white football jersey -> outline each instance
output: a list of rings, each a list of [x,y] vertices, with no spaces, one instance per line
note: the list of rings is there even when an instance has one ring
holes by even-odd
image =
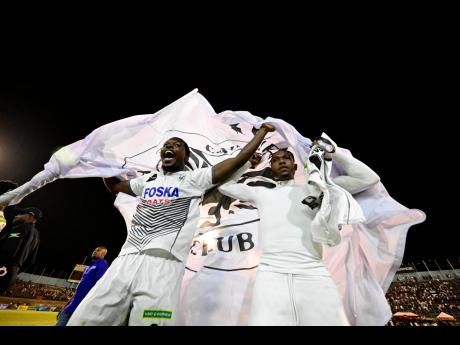
[[[169,252],[181,261],[185,259],[193,238],[199,218],[199,205],[206,190],[212,187],[212,167],[189,171],[183,171],[172,173],[155,172],[130,180],[130,186],[132,190],[141,200],[137,205],[136,210],[128,226],[128,237],[121,250],[120,255],[138,252],[148,249],[157,248],[165,250]]]

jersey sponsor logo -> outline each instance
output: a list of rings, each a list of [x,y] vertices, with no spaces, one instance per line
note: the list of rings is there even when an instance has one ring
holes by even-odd
[[[172,203],[171,199],[149,199],[144,201],[146,202],[146,203],[154,205],[171,205]]]
[[[148,198],[159,197],[179,197],[179,188],[177,187],[167,187],[159,186],[161,187],[157,187],[145,188],[144,190],[143,197],[144,199]]]
[[[20,233],[10,233],[8,237],[9,238],[18,238],[20,237]]]
[[[172,311],[164,310],[155,310],[147,309],[143,311],[143,319],[171,319],[172,317]]]

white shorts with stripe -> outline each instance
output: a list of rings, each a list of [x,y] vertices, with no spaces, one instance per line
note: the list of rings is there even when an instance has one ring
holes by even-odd
[[[129,254],[117,257],[104,275],[96,284],[80,304],[72,315],[67,325],[71,326],[114,325],[174,325],[176,320],[179,301],[181,284],[184,271],[184,265],[165,251],[152,249],[138,254]]]
[[[292,326],[300,325],[307,326],[313,325],[324,326],[329,325],[344,326],[349,325],[338,290],[333,280],[327,276],[314,276],[271,272],[258,270],[256,277],[251,308],[249,324],[255,326],[269,325]]]

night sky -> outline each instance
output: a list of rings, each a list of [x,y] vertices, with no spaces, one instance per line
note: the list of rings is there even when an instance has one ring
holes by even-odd
[[[5,65],[0,84],[0,179],[10,179],[22,184],[39,172],[55,150],[83,138],[100,125],[134,115],[153,113],[195,88],[208,100],[217,112],[228,110],[245,110],[262,117],[272,116],[286,120],[305,136],[312,138],[324,131],[342,147],[350,149],[354,156],[363,161],[377,172],[391,196],[407,207],[421,209],[428,215],[425,223],[412,227],[407,238],[405,261],[423,258],[459,257],[458,245],[459,235],[440,223],[450,209],[440,199],[437,189],[443,178],[437,174],[439,164],[432,146],[434,137],[443,133],[445,125],[441,118],[447,114],[443,106],[449,94],[439,78],[439,67],[427,67],[428,60],[413,54],[386,53],[376,48],[366,54],[346,55],[341,58],[316,56],[314,61],[307,62],[307,54],[291,59],[287,51],[283,59],[235,55],[228,52],[226,60],[217,55],[198,64],[185,59],[157,61],[152,55],[139,61],[132,57],[128,60],[119,59],[115,62],[98,57],[73,58],[68,60],[58,57],[52,60],[16,61],[15,66]],[[25,198],[20,206],[37,206],[43,210],[45,218],[36,225],[41,231],[41,244],[35,270],[70,271],[74,264],[79,263],[99,244],[109,248],[107,258],[110,263],[116,256],[126,237],[124,221],[113,205],[114,197],[107,191],[99,177],[56,181]]]

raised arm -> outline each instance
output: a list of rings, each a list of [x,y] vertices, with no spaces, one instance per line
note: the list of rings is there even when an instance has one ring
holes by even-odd
[[[236,157],[227,159],[219,163],[213,167],[213,174],[212,183],[217,184],[223,182],[246,163],[250,159],[262,142],[267,133],[275,130],[273,126],[269,124],[263,124],[252,139],[239,153]]]
[[[130,185],[129,181],[121,181],[116,177],[112,177],[108,178],[103,178],[104,183],[106,187],[111,193],[115,195],[119,193],[120,192],[134,196],[136,196],[135,195],[130,186]]]
[[[345,171],[346,175],[341,175],[333,178],[333,182],[353,194],[363,191],[374,185],[380,181],[379,176],[371,169],[366,165],[357,159],[337,150],[332,156],[333,160],[337,162]]]
[[[256,190],[254,187],[250,187],[245,184],[241,183],[237,183],[238,180],[244,172],[252,166],[256,166],[255,160],[261,160],[256,157],[252,158],[249,162],[247,162],[239,169],[228,179],[222,184],[217,188],[221,193],[232,198],[242,201],[255,201],[256,197]]]

